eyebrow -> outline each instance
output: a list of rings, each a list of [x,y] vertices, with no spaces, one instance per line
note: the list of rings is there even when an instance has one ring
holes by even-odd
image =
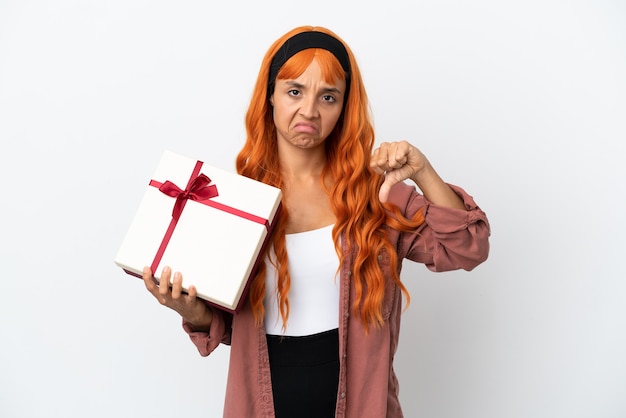
[[[285,83],[290,86],[302,89],[305,87],[304,85],[295,81],[289,80],[285,80]],[[334,87],[327,87],[323,89],[323,92],[340,94],[342,93],[338,88]]]

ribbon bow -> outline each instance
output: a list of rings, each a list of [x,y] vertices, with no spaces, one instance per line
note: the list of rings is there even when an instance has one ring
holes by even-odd
[[[191,181],[185,190],[181,189],[172,182],[168,180],[163,183],[159,188],[161,192],[171,197],[176,198],[176,201],[172,211],[172,218],[179,219],[185,204],[186,200],[203,201],[218,196],[217,186],[213,185],[209,185],[211,181],[209,177],[203,174],[199,174],[193,181]]]

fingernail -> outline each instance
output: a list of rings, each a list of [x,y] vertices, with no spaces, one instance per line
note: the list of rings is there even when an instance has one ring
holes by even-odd
[[[163,269],[163,273],[170,273],[170,268],[169,266],[165,266]]]

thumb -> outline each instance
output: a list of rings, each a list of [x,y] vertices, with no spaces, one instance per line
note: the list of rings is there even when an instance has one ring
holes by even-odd
[[[392,175],[387,174],[384,176],[384,180],[379,190],[379,198],[380,202],[384,203],[387,202],[391,188],[394,185],[398,182]]]
[[[387,202],[390,192],[393,186],[403,181],[407,178],[407,165],[398,169],[387,171],[384,175],[384,180],[380,188],[379,193],[379,200],[383,203]]]

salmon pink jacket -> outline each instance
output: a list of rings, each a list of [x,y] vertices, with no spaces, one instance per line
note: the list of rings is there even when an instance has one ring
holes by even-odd
[[[351,302],[355,297],[355,289],[351,282],[351,264],[355,258],[353,253],[340,268],[339,346],[340,372],[336,410],[336,418],[403,418],[398,396],[398,381],[392,365],[398,342],[402,309],[402,293],[391,277],[391,268],[400,272],[404,258],[424,264],[431,271],[471,270],[488,258],[490,227],[485,214],[461,187],[450,185],[463,200],[467,211],[433,205],[412,186],[401,183],[392,188],[389,200],[400,208],[407,218],[411,218],[419,209],[424,208],[425,223],[410,234],[389,230],[388,235],[398,254],[398,264],[391,266],[389,258],[379,254],[379,260],[387,278],[383,309],[384,324],[380,328],[371,327],[367,335],[358,315],[352,315]],[[202,356],[207,356],[220,344],[230,345],[230,360],[223,416],[227,418],[273,418],[274,414],[270,371],[264,326],[256,326],[250,303],[245,303],[241,311],[234,315],[213,308],[213,320],[209,332],[194,332],[188,323],[183,320],[183,327]]]

